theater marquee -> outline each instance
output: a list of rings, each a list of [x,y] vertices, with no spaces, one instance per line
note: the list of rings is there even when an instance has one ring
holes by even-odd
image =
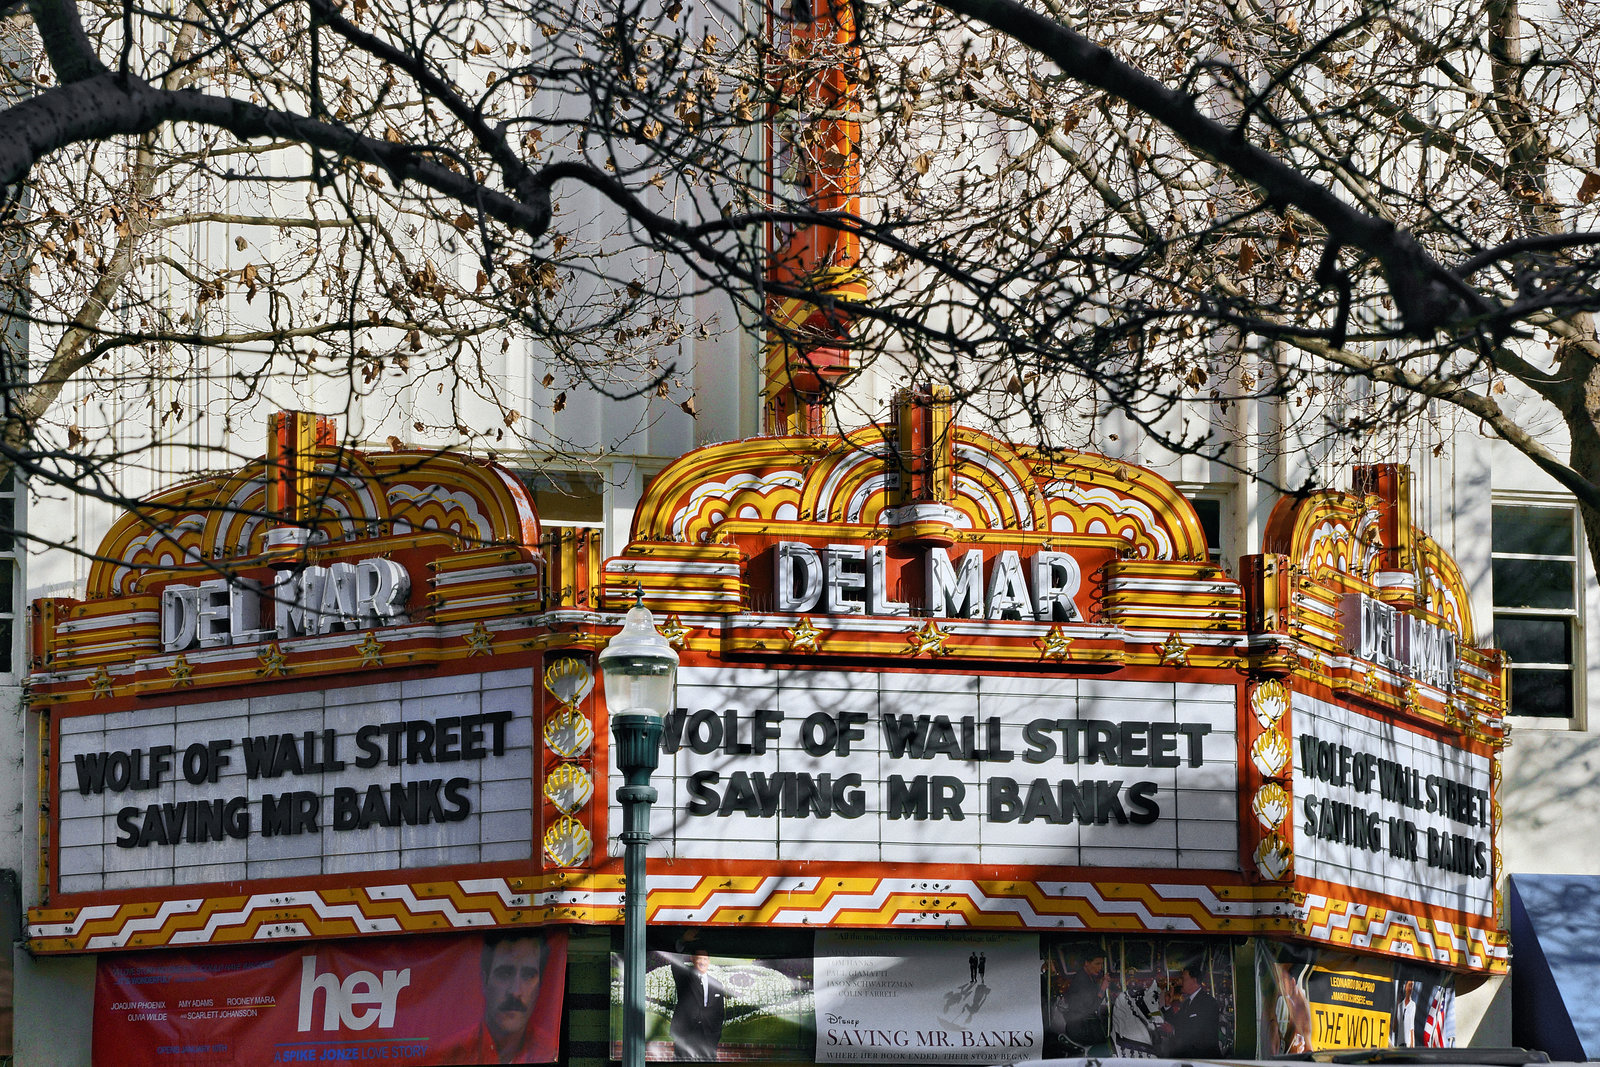
[[[1401,467],[1361,467],[1353,489],[1280,502],[1257,554],[1213,562],[1194,506],[1159,475],[1089,453],[1032,451],[954,424],[941,396],[904,394],[889,424],[842,436],[763,438],[696,449],[653,478],[621,551],[605,559],[598,530],[541,531],[528,490],[504,468],[460,456],[343,450],[303,415],[279,420],[268,456],[238,471],[170,490],[118,523],[100,546],[84,598],[36,605],[32,693],[43,720],[48,803],[40,818],[46,902],[30,911],[30,947],[44,953],[620,921],[622,878],[607,714],[593,659],[638,594],[683,658],[677,708],[666,720],[648,908],[653,922],[691,926],[950,927],[1165,937],[1266,935],[1474,971],[1505,967],[1495,894],[1495,759],[1504,740],[1503,661],[1477,644],[1465,585],[1451,560],[1410,523],[1409,480]]]

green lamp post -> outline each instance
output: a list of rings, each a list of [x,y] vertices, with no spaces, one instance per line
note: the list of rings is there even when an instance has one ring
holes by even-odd
[[[664,717],[674,705],[678,656],[666,639],[656,630],[651,612],[642,605],[642,590],[634,606],[626,614],[622,629],[610,640],[598,658],[616,748],[617,764],[625,782],[616,791],[623,810],[624,877],[623,1022],[622,1067],[643,1067],[645,1047],[644,1021],[646,863],[646,845],[651,840],[650,811],[658,792],[649,784],[651,773],[657,768]]]

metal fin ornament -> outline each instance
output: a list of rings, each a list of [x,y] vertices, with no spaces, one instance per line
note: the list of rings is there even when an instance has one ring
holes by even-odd
[[[593,852],[593,839],[586,827],[570,816],[564,816],[548,829],[542,842],[546,856],[558,866],[566,867],[581,866]]]
[[[574,759],[586,753],[594,740],[593,728],[586,716],[575,708],[565,707],[547,720],[543,730],[543,736],[547,746],[558,755],[565,759]]]
[[[565,815],[574,815],[585,806],[594,794],[594,782],[588,772],[572,762],[564,762],[546,778],[543,791],[546,797]]]
[[[547,669],[544,676],[544,687],[563,705],[576,706],[593,690],[595,678],[588,665],[580,659],[568,657],[558,660]]]
[[[1283,819],[1289,812],[1291,803],[1290,795],[1281,784],[1270,780],[1258,790],[1252,801],[1252,809],[1263,827],[1269,830],[1275,830],[1280,827]]]

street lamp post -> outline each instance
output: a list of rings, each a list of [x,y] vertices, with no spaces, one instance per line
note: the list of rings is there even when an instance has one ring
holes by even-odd
[[[643,605],[641,591],[634,607],[627,612],[622,629],[598,656],[617,753],[617,764],[625,781],[616,792],[623,809],[624,879],[623,1028],[622,1039],[622,1067],[643,1067],[645,1046],[644,1016],[646,861],[646,844],[651,840],[650,811],[658,793],[648,782],[658,763],[664,715],[673,707],[678,656],[654,625],[652,614]]]

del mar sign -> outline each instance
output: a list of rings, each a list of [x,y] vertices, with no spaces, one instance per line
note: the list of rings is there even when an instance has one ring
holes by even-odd
[[[355,563],[340,562],[279,573],[271,586],[246,578],[217,578],[193,585],[167,587],[161,594],[161,631],[163,651],[171,652],[324,634],[337,630],[358,630],[404,621],[411,582],[404,567],[390,559],[368,558]],[[263,626],[263,601],[273,608],[273,624]]]
[[[1447,691],[1454,691],[1457,654],[1457,638],[1451,631],[1405,613],[1391,605],[1359,593],[1345,594],[1341,609],[1346,645],[1360,658],[1379,663],[1420,682]]]
[[[1083,580],[1077,559],[1061,551],[1039,550],[1025,560],[1016,549],[996,552],[985,568],[984,550],[974,548],[954,560],[945,548],[931,548],[925,557],[927,607],[933,616],[975,619],[1028,618],[1044,621],[1082,621],[1075,600]],[[776,547],[776,608],[780,612],[910,616],[911,605],[893,599],[890,590],[890,562],[886,546],[830,543],[819,549],[803,542],[781,541]]]

